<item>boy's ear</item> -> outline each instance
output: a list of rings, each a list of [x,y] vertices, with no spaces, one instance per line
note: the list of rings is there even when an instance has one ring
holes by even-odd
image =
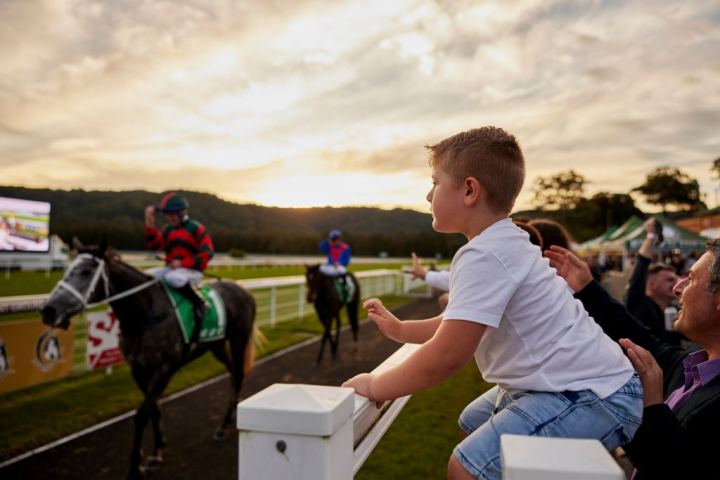
[[[465,189],[464,202],[466,206],[472,206],[476,204],[481,198],[483,191],[481,186],[478,180],[474,177],[467,177],[464,182],[463,188]]]

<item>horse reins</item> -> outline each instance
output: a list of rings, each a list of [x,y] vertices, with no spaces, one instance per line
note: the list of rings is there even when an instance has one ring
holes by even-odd
[[[110,303],[117,300],[130,296],[151,286],[160,280],[154,278],[150,280],[132,288],[114,295],[110,296],[109,285],[109,280],[106,271],[106,261],[90,254],[84,253],[78,255],[68,268],[62,279],[50,293],[50,297],[58,289],[62,288],[69,292],[80,301],[83,310]],[[79,263],[81,259],[91,259],[97,263],[97,268],[85,293],[81,293],[72,285],[64,280],[73,270]],[[90,297],[94,291],[100,278],[102,278],[106,297],[98,302],[88,303]]]

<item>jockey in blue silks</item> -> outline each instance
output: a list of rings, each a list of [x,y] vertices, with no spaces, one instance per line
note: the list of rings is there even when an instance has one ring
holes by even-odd
[[[329,276],[337,276],[344,275],[347,271],[347,267],[351,259],[351,251],[349,245],[342,241],[342,235],[340,230],[335,229],[330,232],[327,240],[322,241],[319,246],[320,250],[327,255],[328,263],[320,266],[320,270],[325,274]]]

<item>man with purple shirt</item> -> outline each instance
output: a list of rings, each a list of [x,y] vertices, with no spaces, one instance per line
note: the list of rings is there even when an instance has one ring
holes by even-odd
[[[653,335],[593,280],[586,265],[571,253],[562,249],[554,249],[545,255],[551,259],[551,263],[567,281],[590,314],[609,336],[619,341],[627,349],[629,358],[640,374],[645,393],[643,420],[632,441],[625,448],[636,469],[635,480],[670,479],[720,478],[720,462],[717,457],[720,428],[720,239],[708,243],[707,251],[691,269],[688,277],[679,281],[673,289],[681,304],[681,309],[673,328],[697,344],[686,349],[664,342]]]

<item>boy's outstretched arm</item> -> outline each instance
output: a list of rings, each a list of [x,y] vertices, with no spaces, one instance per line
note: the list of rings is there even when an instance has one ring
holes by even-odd
[[[434,336],[442,320],[442,315],[424,320],[409,320],[401,321],[394,315],[383,305],[382,301],[376,298],[367,299],[363,304],[363,308],[367,310],[369,319],[374,322],[380,331],[389,338],[400,343],[424,343]]]
[[[439,383],[461,369],[473,356],[480,340],[487,326],[478,323],[461,320],[446,320],[441,323],[434,336],[424,344],[402,363],[388,370],[378,374],[365,373],[356,376],[345,382],[343,386],[352,387],[359,394],[379,403],[414,393]]]

